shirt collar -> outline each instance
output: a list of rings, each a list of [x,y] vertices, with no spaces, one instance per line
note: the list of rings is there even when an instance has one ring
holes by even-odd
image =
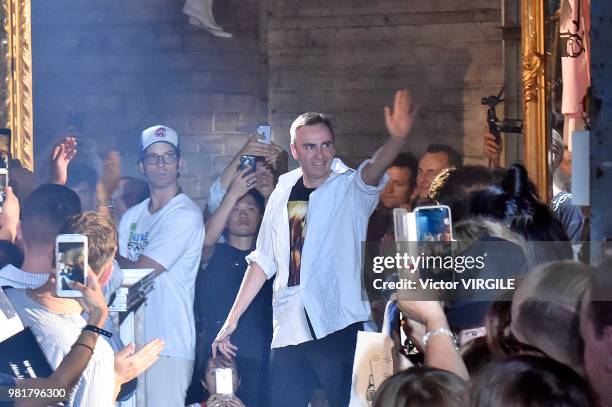
[[[280,185],[289,185],[293,186],[302,175],[303,175],[301,167],[299,167],[287,173],[280,176],[278,183]],[[325,182],[335,177],[336,175],[345,173],[349,171],[353,171],[352,169],[342,162],[341,158],[333,158],[330,168],[333,173],[327,178]]]
[[[10,264],[0,269],[0,281],[2,286],[8,286],[16,288],[36,288],[45,284],[50,274],[44,273],[29,273],[17,268]]]

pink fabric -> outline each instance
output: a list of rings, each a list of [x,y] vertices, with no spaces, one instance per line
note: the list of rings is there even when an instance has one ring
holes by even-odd
[[[583,101],[590,83],[590,46],[589,41],[590,19],[590,0],[562,0],[561,8],[560,27],[562,74],[563,85],[562,106],[562,113],[570,117],[581,117],[584,110]]]

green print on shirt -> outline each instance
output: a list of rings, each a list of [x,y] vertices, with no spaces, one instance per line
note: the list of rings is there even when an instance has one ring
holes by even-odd
[[[149,242],[150,236],[149,232],[144,232],[140,233],[136,232],[137,224],[132,222],[129,229],[128,250],[128,256],[131,261],[137,261]]]

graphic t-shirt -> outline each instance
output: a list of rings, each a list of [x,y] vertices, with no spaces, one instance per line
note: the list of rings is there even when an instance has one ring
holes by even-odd
[[[128,210],[122,217],[119,228],[119,254],[135,262],[142,255],[147,256],[167,269],[155,279],[154,289],[148,294],[145,310],[145,341],[157,338],[164,340],[165,347],[161,355],[191,360],[195,360],[195,331],[193,309],[195,282],[199,266],[204,236],[204,225],[200,209],[186,194],[178,194],[156,213],[150,213],[148,209],[150,198]]]
[[[306,221],[309,197],[316,188],[305,188],[302,176],[292,188],[287,205],[289,221],[290,251],[289,270],[288,287],[300,285],[300,276],[301,256],[306,234]]]

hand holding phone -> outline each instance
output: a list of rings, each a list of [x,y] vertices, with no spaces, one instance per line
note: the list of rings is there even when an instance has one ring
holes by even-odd
[[[10,186],[6,188],[6,195],[0,207],[0,225],[2,238],[14,242],[17,236],[17,232],[20,214],[20,205],[18,199],[13,192]]]
[[[249,190],[257,187],[257,176],[254,171],[248,168],[238,172],[234,177],[231,182],[227,190],[226,196],[230,196],[238,200],[246,194]]]
[[[82,298],[77,298],[76,301],[80,304],[84,311],[88,313],[87,323],[102,328],[109,312],[107,303],[101,286],[97,278],[87,278],[87,286],[84,285],[78,282],[70,283],[72,288],[82,293]],[[57,284],[55,275],[49,277],[53,284]]]
[[[78,234],[62,234],[57,236],[55,246],[56,290],[58,297],[65,297],[72,298],[83,297],[82,292],[71,287],[71,282],[76,282],[83,285],[87,285],[88,243],[87,236]]]

